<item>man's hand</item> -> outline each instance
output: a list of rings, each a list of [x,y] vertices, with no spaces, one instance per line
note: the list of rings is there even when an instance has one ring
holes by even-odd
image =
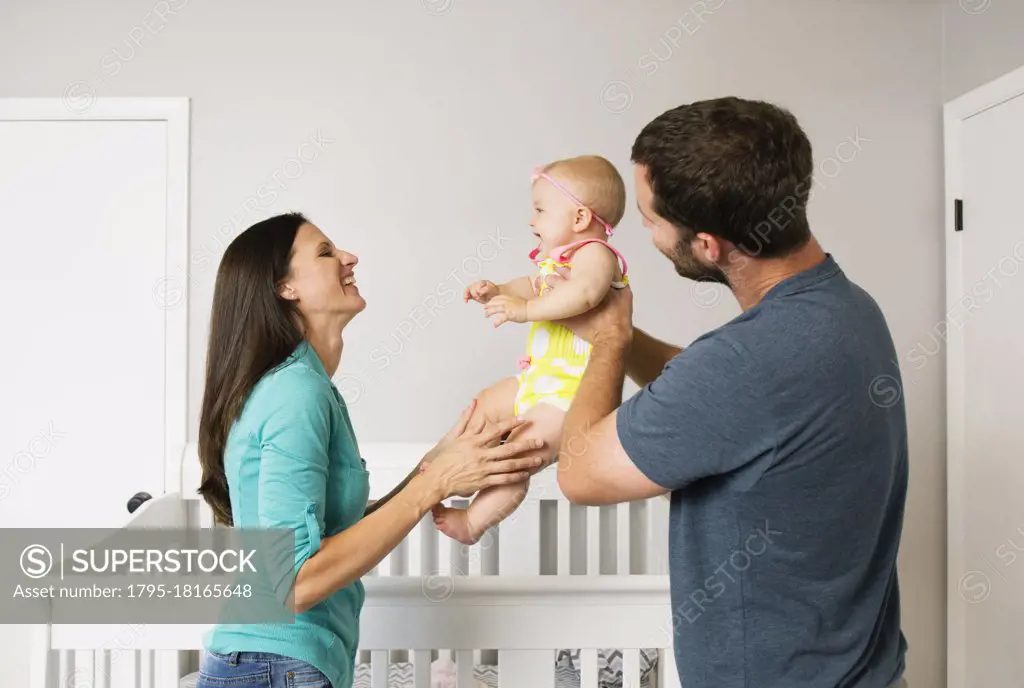
[[[527,321],[527,301],[516,296],[508,294],[492,297],[485,306],[484,313],[487,317],[495,316],[493,322],[495,328],[506,322],[523,323]]]
[[[562,325],[566,326],[581,338],[593,345],[606,344],[624,348],[629,346],[633,337],[632,314],[632,291],[628,286],[621,289],[612,288],[598,306],[585,313],[558,321]]]
[[[480,280],[468,285],[464,291],[464,303],[471,299],[480,303],[485,304],[501,293],[499,287],[492,282],[487,280]]]

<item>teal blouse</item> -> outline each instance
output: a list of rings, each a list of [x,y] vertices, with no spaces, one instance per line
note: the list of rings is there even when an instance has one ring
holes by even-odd
[[[288,528],[295,532],[295,572],[320,548],[321,539],[333,535],[358,522],[366,508],[370,484],[345,403],[313,349],[304,340],[282,365],[267,373],[253,389],[229,435],[223,457],[235,527]],[[218,624],[204,636],[207,649],[218,652],[272,652],[308,662],[324,673],[336,688],[351,687],[359,636],[359,617],[365,597],[362,582],[356,581],[296,617],[294,623]]]

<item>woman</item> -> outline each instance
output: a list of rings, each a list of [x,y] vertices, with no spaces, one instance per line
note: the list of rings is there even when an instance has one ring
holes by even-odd
[[[385,498],[368,506],[368,479],[345,404],[332,382],[343,348],[342,330],[367,305],[355,284],[356,257],[339,249],[300,214],[285,214],[257,223],[238,236],[225,251],[216,279],[199,438],[203,477],[200,493],[213,510],[216,522],[227,526],[294,529],[294,572],[282,586],[294,599],[295,623],[216,625],[207,635],[198,688],[230,685],[234,688],[351,688],[364,590],[359,579],[396,547],[432,507],[452,495],[467,496],[485,487],[521,481],[542,465],[539,440],[499,441],[522,421],[486,427],[471,418],[472,408],[466,409],[456,424],[410,475]]]

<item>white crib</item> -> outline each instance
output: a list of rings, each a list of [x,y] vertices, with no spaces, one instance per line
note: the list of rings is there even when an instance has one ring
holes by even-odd
[[[356,686],[370,688],[430,688],[441,685],[463,688],[608,688],[679,688],[672,650],[672,619],[667,571],[667,501],[661,498],[607,507],[578,507],[563,499],[552,467],[533,478],[528,498],[512,515],[471,548],[438,534],[429,516],[364,581],[366,589]],[[176,688],[193,685],[205,625],[106,624],[34,626],[31,688]],[[211,527],[211,513],[194,492],[199,482],[199,465],[194,445],[183,450],[180,469],[171,469],[168,482],[181,488],[141,504],[125,527]],[[417,444],[367,444],[360,447],[371,474],[371,499],[383,496],[406,475],[430,446]]]

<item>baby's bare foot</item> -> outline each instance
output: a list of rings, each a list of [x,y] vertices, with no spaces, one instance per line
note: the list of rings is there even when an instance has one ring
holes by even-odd
[[[442,533],[459,542],[466,545],[472,545],[477,543],[479,539],[479,534],[475,534],[467,510],[443,506],[433,508],[433,516],[435,525]]]

